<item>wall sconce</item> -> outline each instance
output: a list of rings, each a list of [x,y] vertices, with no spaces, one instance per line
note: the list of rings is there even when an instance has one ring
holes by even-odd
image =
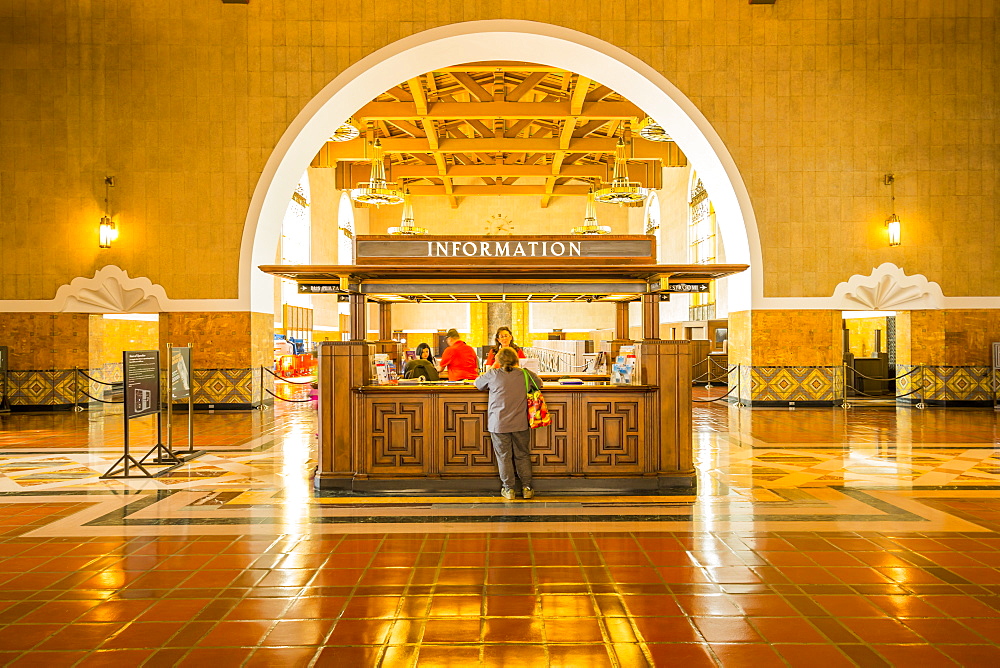
[[[106,192],[105,201],[105,215],[101,217],[99,228],[99,248],[110,248],[112,244],[118,237],[118,231],[115,223],[109,214],[109,189],[114,186],[114,177],[108,176],[105,179]]]
[[[892,213],[885,223],[889,244],[890,247],[900,245],[901,229],[901,222],[895,212],[894,181],[894,174],[886,174],[884,180],[884,184],[890,186],[891,202],[891,209]]]

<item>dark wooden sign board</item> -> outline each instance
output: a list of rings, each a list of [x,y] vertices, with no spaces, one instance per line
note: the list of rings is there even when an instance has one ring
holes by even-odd
[[[655,237],[648,235],[577,235],[555,236],[536,235],[508,236],[457,236],[427,235],[408,237],[379,235],[356,237],[355,248],[357,265],[413,263],[464,264],[486,261],[499,261],[505,264],[537,263],[596,264],[636,264],[655,263]]]

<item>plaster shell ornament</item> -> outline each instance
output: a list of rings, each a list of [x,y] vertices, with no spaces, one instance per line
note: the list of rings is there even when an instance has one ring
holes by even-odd
[[[101,313],[146,313],[163,311],[161,304],[168,302],[164,288],[143,277],[131,278],[126,271],[114,265],[107,265],[96,272],[92,278],[79,277],[58,288],[55,299],[58,312]]]
[[[920,274],[907,276],[903,269],[891,263],[883,263],[872,270],[871,274],[867,276],[856,274],[846,282],[841,282],[835,289],[833,297],[839,300],[845,309],[855,309],[860,306],[867,310],[904,310],[940,308],[943,298],[943,294],[939,285]]]

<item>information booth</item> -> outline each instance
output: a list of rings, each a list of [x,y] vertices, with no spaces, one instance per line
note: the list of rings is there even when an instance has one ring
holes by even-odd
[[[398,360],[400,345],[391,339],[391,307],[398,302],[512,301],[609,302],[616,303],[615,339],[609,343],[612,360],[623,345],[634,345],[637,367],[631,385],[614,385],[596,380],[573,386],[546,382],[543,391],[552,419],[552,426],[532,431],[532,460],[538,491],[635,491],[694,487],[691,430],[691,361],[689,342],[659,339],[659,303],[673,293],[705,290],[709,281],[745,270],[747,265],[656,265],[654,238],[647,235],[611,236],[541,236],[445,237],[357,236],[355,266],[261,266],[264,272],[297,281],[302,292],[339,295],[350,303],[352,340],[319,345],[319,463],[314,485],[319,489],[404,492],[495,491],[499,484],[487,423],[487,394],[470,385],[373,385],[372,357],[380,352]],[[629,341],[629,303],[642,302],[642,341]],[[366,341],[366,302],[379,303],[379,341]]]

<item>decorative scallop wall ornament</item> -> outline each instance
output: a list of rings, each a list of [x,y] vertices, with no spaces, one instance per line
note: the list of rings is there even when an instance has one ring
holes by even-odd
[[[58,312],[96,313],[151,313],[160,312],[168,301],[164,288],[145,277],[130,278],[126,271],[115,265],[107,265],[96,272],[92,278],[78,277],[58,289],[54,301]]]
[[[918,274],[907,276],[902,268],[887,262],[873,269],[871,274],[867,276],[856,274],[847,281],[839,283],[832,295],[844,310],[896,310],[930,309],[941,308],[944,297],[939,284],[929,281],[925,276]]]

